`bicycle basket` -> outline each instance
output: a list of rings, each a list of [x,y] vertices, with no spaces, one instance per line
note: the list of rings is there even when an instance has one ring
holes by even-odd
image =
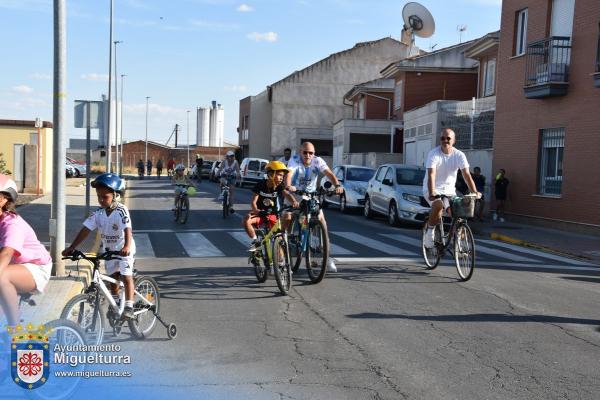
[[[452,216],[456,218],[471,218],[474,216],[475,202],[475,198],[471,197],[453,197],[451,204]]]

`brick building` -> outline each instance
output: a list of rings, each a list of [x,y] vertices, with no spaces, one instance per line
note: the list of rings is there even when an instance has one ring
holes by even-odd
[[[166,163],[171,157],[178,163],[187,164],[188,151],[187,146],[177,147],[173,147],[150,141],[148,141],[148,159],[152,160],[154,166],[159,159],[161,159],[166,169]],[[190,155],[190,163],[193,163],[199,153],[204,160],[219,160],[223,159],[226,152],[230,150],[239,153],[237,146],[228,144],[222,147],[214,147],[190,145],[189,153]],[[123,168],[134,169],[139,159],[145,160],[146,143],[143,139],[138,141],[128,142],[123,145]],[[115,146],[113,146],[111,151],[115,152]]]
[[[596,0],[504,0],[502,4],[501,31],[497,65],[498,75],[496,121],[494,139],[494,170],[505,168],[510,181],[507,211],[516,216],[551,224],[600,232],[600,214],[593,212],[600,196],[600,179],[594,167],[599,166],[597,152],[600,147],[599,127],[600,123],[600,37],[600,2]]]

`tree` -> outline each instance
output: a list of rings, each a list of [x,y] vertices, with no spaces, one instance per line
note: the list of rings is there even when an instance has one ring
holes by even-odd
[[[6,162],[3,157],[3,153],[0,153],[0,173],[8,175],[11,175],[12,173],[11,171],[6,168]]]

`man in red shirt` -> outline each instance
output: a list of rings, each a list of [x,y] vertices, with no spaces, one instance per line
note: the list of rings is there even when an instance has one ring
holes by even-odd
[[[169,177],[173,176],[174,169],[175,165],[175,161],[172,157],[168,162],[167,165],[168,175]]]

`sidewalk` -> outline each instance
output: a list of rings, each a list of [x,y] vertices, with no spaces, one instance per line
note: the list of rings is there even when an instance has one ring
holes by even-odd
[[[491,239],[531,248],[543,250],[564,256],[594,263],[600,264],[600,237],[574,233],[562,230],[545,228],[532,225],[521,224],[508,221],[507,222],[491,221],[487,220],[483,222],[470,221],[470,225],[474,233],[491,238]]]
[[[77,266],[69,262],[65,266],[67,277],[52,277],[43,294],[34,296],[36,306],[32,307],[28,305],[23,305],[23,321],[28,322],[43,323],[58,318],[64,306],[68,300],[83,290],[85,280],[89,279],[89,269],[81,262],[78,274]],[[66,180],[66,225],[65,239],[68,244],[75,236],[80,229],[85,216],[85,178],[76,178]],[[39,240],[49,248],[49,223],[52,198],[50,193],[17,208],[17,212],[32,226]],[[95,239],[94,235],[90,235],[80,248],[85,251],[92,251]],[[96,208],[95,198],[92,193],[91,212]]]

